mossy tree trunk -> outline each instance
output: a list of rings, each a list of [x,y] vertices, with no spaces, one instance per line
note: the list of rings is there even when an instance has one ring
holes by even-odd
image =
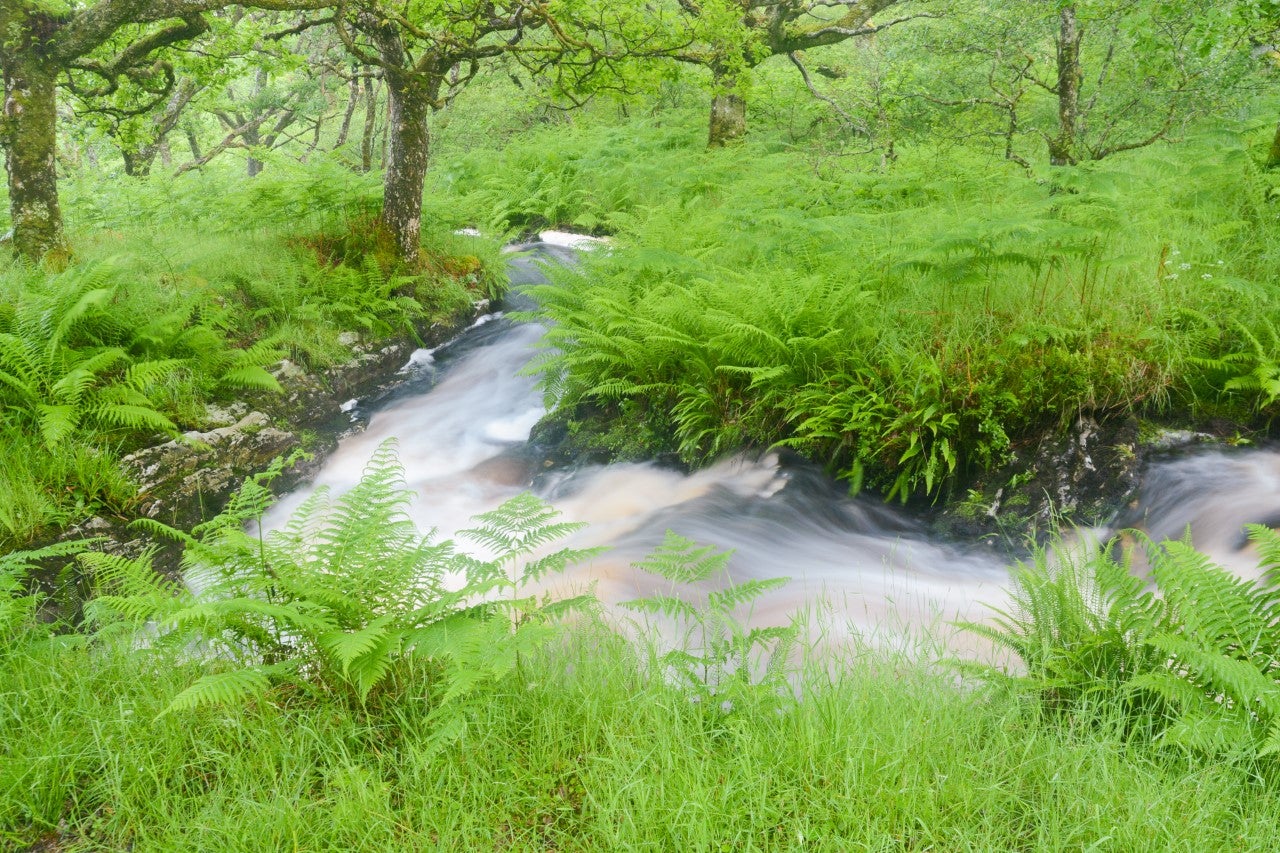
[[[20,255],[32,259],[42,258],[51,253],[66,251],[66,246],[57,188],[56,161],[56,128],[57,120],[56,89],[58,66],[45,60],[34,50],[7,51],[3,64],[4,98],[0,129],[6,155],[14,250]]]
[[[737,76],[727,73],[713,71],[714,79],[714,93],[710,113],[708,145],[712,147],[722,147],[738,141],[745,137],[747,131],[746,116],[746,101],[741,92]]]
[[[411,266],[417,263],[420,249],[421,211],[430,152],[429,118],[442,81],[441,77],[418,75],[402,75],[389,68],[386,77],[388,97],[388,146],[384,180],[384,197],[382,223],[394,240],[401,258]]]
[[[374,40],[382,65],[387,94],[387,149],[384,167],[384,196],[381,223],[394,242],[398,255],[411,268],[419,263],[422,203],[430,151],[429,118],[437,103],[448,67],[432,60],[428,52],[411,64],[402,38],[397,27],[380,25],[374,29]]]
[[[1270,168],[1280,168],[1280,123],[1278,123],[1276,129],[1267,159],[1267,166]]]
[[[1059,12],[1059,34],[1057,48],[1057,83],[1054,90],[1058,100],[1059,127],[1056,136],[1049,139],[1050,164],[1057,166],[1071,165],[1077,162],[1076,150],[1080,115],[1080,92],[1082,77],[1080,58],[1082,36],[1075,7],[1071,5],[1064,5]]]

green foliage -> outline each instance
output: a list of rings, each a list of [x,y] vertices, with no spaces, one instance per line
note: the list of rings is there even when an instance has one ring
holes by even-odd
[[[791,654],[796,649],[800,630],[796,622],[783,626],[748,628],[740,614],[762,595],[787,583],[787,578],[732,583],[727,566],[732,552],[719,552],[668,531],[662,545],[634,567],[672,582],[671,592],[623,602],[623,607],[666,622],[655,630],[659,636],[673,637],[673,648],[660,652],[654,647],[652,667],[698,699],[709,713],[738,710],[747,702],[754,708],[784,704],[794,696],[787,679],[792,667]],[[687,587],[712,582],[724,582],[724,588],[708,592],[701,604],[692,604],[679,594],[674,586]]]
[[[103,345],[96,326],[102,325],[103,308],[116,296],[104,270],[89,269],[79,273],[61,276],[48,291],[29,294],[17,307],[0,332],[0,401],[11,415],[34,426],[51,452],[79,434],[108,437],[148,431],[174,431],[174,424],[156,409],[146,393],[180,367],[173,359],[133,360],[123,347]]]
[[[1010,610],[998,610],[990,623],[963,623],[964,628],[1015,654],[1026,667],[1026,674],[1007,679],[1036,697],[1053,711],[1075,711],[1090,705],[1125,699],[1125,686],[1134,677],[1162,666],[1163,656],[1146,645],[1146,637],[1153,632],[1162,605],[1141,578],[1131,572],[1128,564],[1101,555],[1086,559],[1072,553],[1038,551],[1032,563],[1020,565],[1013,572]],[[992,669],[987,674],[1005,679]]]
[[[36,538],[49,535],[62,527],[93,514],[118,515],[127,510],[135,495],[136,487],[126,478],[110,451],[88,445],[71,443],[59,452],[50,453],[38,436],[34,436],[12,424],[0,426],[0,549],[26,545]]]
[[[1185,542],[1145,543],[1154,590],[1124,564],[1102,554],[1082,563],[1068,558],[1052,564],[1043,555],[1014,574],[1013,609],[1000,613],[990,625],[968,624],[964,627],[1015,653],[1026,667],[1026,674],[1010,678],[991,670],[987,672],[1035,696],[1056,712],[1119,707],[1138,731],[1153,733],[1159,741],[1209,753],[1239,752],[1262,758],[1280,751],[1280,638],[1275,617],[1280,598],[1280,532],[1255,524],[1248,533],[1260,556],[1259,579],[1244,579],[1216,565]]]
[[[280,529],[262,535],[245,532],[245,522],[258,522],[272,499],[266,484],[282,470],[282,462],[249,481],[220,516],[196,528],[190,536],[149,524],[187,544],[183,567],[200,593],[187,593],[153,574],[148,554],[130,561],[91,553],[84,558],[102,585],[102,592],[90,605],[91,618],[99,625],[156,623],[156,644],[184,647],[195,641],[227,669],[201,678],[175,698],[166,712],[247,700],[277,681],[289,680],[362,707],[389,692],[423,691],[435,709],[450,708],[482,685],[503,677],[552,636],[551,620],[587,602],[583,598],[544,606],[521,592],[527,585],[595,552],[563,549],[540,555],[533,553],[578,527],[555,521],[556,512],[525,494],[476,519],[478,526],[462,534],[494,555],[489,559],[459,552],[453,543],[420,535],[403,511],[410,497],[392,447],[385,444],[373,457],[358,485],[334,500],[321,488]]]
[[[1210,414],[1248,421],[1268,402],[1270,345],[1254,346],[1233,331],[1236,314],[1251,329],[1261,329],[1279,304],[1268,277],[1280,238],[1243,136],[1216,131],[1196,140],[1176,159],[1156,150],[1042,177],[987,162],[969,152],[902,148],[892,167],[860,171],[808,165],[799,154],[770,152],[764,142],[749,151],[666,154],[662,147],[678,137],[671,129],[632,124],[633,140],[595,128],[582,132],[567,185],[588,193],[574,211],[612,210],[601,221],[617,235],[613,246],[585,257],[581,270],[552,271],[553,285],[531,289],[552,325],[536,364],[552,403],[571,411],[581,403],[627,408],[695,463],[744,446],[790,445],[825,463],[858,488],[864,481],[891,496],[942,495],[955,476],[999,466],[1014,446],[1066,425],[1077,413]],[[568,143],[536,138],[507,155],[523,167],[559,156]],[[498,162],[490,178],[479,172],[452,186],[461,199],[474,198],[466,186],[498,186],[509,165]],[[1237,373],[1226,376],[1203,366],[1224,356]]]
[[[117,465],[118,457],[161,434],[210,427],[207,404],[282,390],[269,368],[287,357],[315,371],[351,359],[353,342],[408,335],[469,305],[479,291],[491,296],[501,288],[498,253],[493,241],[457,236],[432,236],[431,253],[440,270],[411,278],[383,268],[354,237],[376,203],[377,181],[326,160],[305,167],[283,165],[247,186],[235,188],[225,173],[105,183],[100,176],[77,176],[63,183],[73,210],[71,228],[94,227],[77,239],[77,262],[62,272],[0,260],[0,457],[0,546],[20,545],[96,513],[125,514],[133,492]],[[345,244],[341,257],[329,250]]]
[[[204,668],[185,648],[173,654],[138,655],[135,636],[116,644],[34,643],[0,660],[0,844],[17,849],[56,842],[65,848],[242,851],[288,849],[300,838],[308,849],[390,851],[411,849],[758,850],[1074,850],[1096,845],[1123,850],[1272,850],[1280,808],[1268,768],[1246,760],[1213,760],[1126,738],[1119,726],[1048,726],[1013,695],[974,690],[915,657],[857,644],[795,676],[800,700],[786,706],[741,704],[709,719],[703,705],[681,700],[647,668],[643,650],[595,625],[579,625],[563,641],[546,645],[506,678],[477,688],[464,739],[439,744],[439,720],[425,713],[421,697],[409,691],[374,717],[340,701],[301,701],[282,692],[268,695],[284,701],[199,707],[156,717]]]
[[[1242,348],[1234,351],[1229,351],[1215,358],[1198,359],[1194,362],[1204,369],[1213,384],[1226,392],[1240,392],[1255,400],[1258,407],[1263,410],[1280,400],[1280,331],[1270,318],[1263,317],[1259,319],[1264,334],[1258,336],[1239,320],[1230,324],[1237,334]]]
[[[68,541],[32,550],[16,551],[0,554],[0,661],[18,651],[24,639],[40,636],[47,636],[53,625],[39,622],[37,612],[43,597],[40,593],[31,591],[30,573],[43,565],[47,571],[51,561],[64,559],[68,561],[90,544],[85,541]]]

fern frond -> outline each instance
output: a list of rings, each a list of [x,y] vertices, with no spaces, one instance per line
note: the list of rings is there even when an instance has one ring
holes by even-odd
[[[714,546],[699,546],[693,541],[668,530],[665,535],[663,543],[646,558],[634,564],[636,568],[678,583],[691,583],[706,580],[725,570],[733,551],[717,552]]]
[[[714,591],[708,594],[708,607],[714,611],[728,614],[739,607],[750,603],[769,591],[781,588],[791,581],[789,577],[766,579],[754,579],[740,583],[733,584],[721,591]],[[760,638],[765,638],[767,634],[760,634]]]
[[[642,598],[620,602],[621,607],[639,612],[665,616],[671,619],[682,619],[695,622],[701,613],[696,606],[673,595],[658,594]]]
[[[292,674],[298,668],[293,663],[255,666],[204,676],[177,695],[157,717],[158,719],[172,713],[185,711],[213,705],[230,705],[243,704],[248,700],[261,697],[269,690],[273,680]]]
[[[336,659],[344,676],[348,675],[352,662],[370,653],[392,632],[390,628],[395,618],[395,614],[386,614],[375,619],[359,630],[351,631],[331,631],[319,636],[318,641],[321,647]]]

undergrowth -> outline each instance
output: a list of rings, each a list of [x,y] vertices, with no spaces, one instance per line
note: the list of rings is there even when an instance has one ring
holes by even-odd
[[[0,477],[0,548],[17,547],[95,513],[127,516],[131,490],[116,462],[123,453],[180,431],[210,427],[209,405],[280,392],[274,368],[285,358],[317,373],[352,358],[356,346],[393,337],[407,337],[501,291],[501,269],[494,241],[455,235],[427,236],[424,270],[409,273],[385,262],[367,226],[377,202],[378,182],[323,159],[302,167],[283,159],[268,177],[237,186],[224,172],[118,182],[105,192],[98,177],[81,175],[66,182],[75,262],[61,271],[0,260],[0,428],[8,439],[0,452],[10,462]]]
[[[1127,728],[1156,743],[1214,757],[1232,754],[1271,760],[1280,752],[1280,633],[1275,619],[1280,598],[1280,533],[1266,526],[1250,525],[1249,538],[1259,557],[1258,578],[1245,579],[1215,564],[1185,541],[1159,543],[1141,539],[1151,569],[1147,579],[1108,551],[1086,558],[1060,553],[1052,561],[1046,554],[1015,572],[1012,605],[988,625],[968,624],[967,629],[1013,652],[1025,667],[1023,675],[1007,676],[991,668],[980,671],[1033,698],[1054,717],[1087,722],[1101,708],[1108,722],[1120,717]]]
[[[1272,276],[1279,243],[1272,179],[1256,165],[1247,136],[1218,126],[1172,149],[1156,148],[1085,166],[1032,173],[963,148],[903,147],[891,164],[861,159],[814,161],[804,147],[781,151],[771,136],[732,152],[693,152],[690,126],[668,116],[656,121],[528,134],[498,156],[478,151],[441,165],[441,215],[449,221],[522,231],[554,224],[613,234],[610,249],[591,253],[578,269],[552,271],[553,284],[533,290],[552,326],[537,368],[552,402],[564,408],[621,404],[695,463],[744,446],[788,444],[827,464],[857,488],[865,482],[892,497],[942,494],[959,476],[999,466],[1016,446],[1066,426],[1081,411],[1103,417],[1133,414],[1192,422],[1215,417],[1264,428],[1276,414],[1275,366],[1280,357],[1270,319],[1280,306]]]

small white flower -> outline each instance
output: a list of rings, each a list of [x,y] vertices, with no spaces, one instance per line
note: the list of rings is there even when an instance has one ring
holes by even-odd
[[[1208,273],[1204,273],[1201,277],[1205,280],[1210,280],[1214,277],[1212,275]]]
[[[1179,269],[1185,271],[1190,270],[1192,265],[1189,263],[1182,263],[1179,265]]]
[[[1220,259],[1216,261],[1216,265],[1218,266],[1222,266],[1224,265],[1224,261]]]
[[[1175,257],[1181,254],[1180,250],[1174,248],[1170,251],[1171,256],[1175,256]]]
[[[1171,273],[1165,276],[1166,280],[1174,280],[1178,278],[1178,273]]]

